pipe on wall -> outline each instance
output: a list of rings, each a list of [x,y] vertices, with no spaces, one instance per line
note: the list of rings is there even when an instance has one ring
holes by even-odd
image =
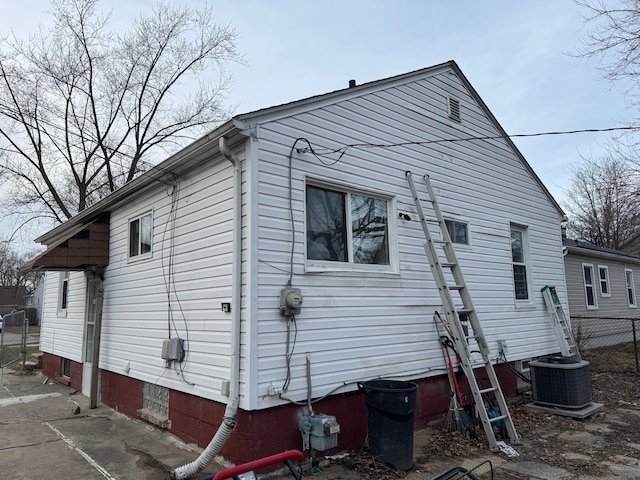
[[[207,467],[220,452],[235,427],[239,401],[240,362],[241,280],[242,240],[242,184],[240,159],[230,151],[225,136],[219,138],[219,147],[222,154],[234,166],[233,200],[234,198],[233,213],[234,222],[233,229],[232,302],[231,313],[232,317],[231,334],[231,360],[229,390],[228,400],[224,415],[223,421],[212,439],[205,449],[195,461],[175,469],[174,475],[177,480],[187,479],[197,474]]]

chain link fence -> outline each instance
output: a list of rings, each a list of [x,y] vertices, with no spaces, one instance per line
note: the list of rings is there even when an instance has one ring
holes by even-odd
[[[3,322],[2,331],[0,334],[0,369],[20,361],[23,368],[25,367],[27,351],[27,346],[29,331],[29,321],[23,309],[22,311],[14,312],[3,315]]]
[[[584,358],[592,362],[598,361],[618,371],[640,371],[640,318],[615,317],[570,316],[573,332],[578,348]]]

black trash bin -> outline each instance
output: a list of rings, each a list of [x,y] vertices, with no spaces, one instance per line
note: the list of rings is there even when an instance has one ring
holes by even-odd
[[[409,470],[413,465],[414,414],[416,406],[417,387],[416,383],[390,380],[371,380],[361,384],[361,388],[365,393],[365,399],[368,410],[369,445],[370,453],[376,460],[401,471]]]

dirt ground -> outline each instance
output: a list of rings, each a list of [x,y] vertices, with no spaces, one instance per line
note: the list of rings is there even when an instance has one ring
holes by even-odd
[[[507,458],[503,453],[491,454],[484,433],[480,427],[476,438],[469,438],[467,434],[445,431],[444,422],[438,422],[416,433],[417,448],[414,454],[415,467],[407,472],[397,472],[377,462],[369,455],[366,445],[342,458],[325,463],[323,479],[356,479],[386,480],[402,478],[406,480],[433,478],[456,465],[471,469],[471,464],[489,458],[496,467],[494,472],[485,468],[483,474],[477,473],[481,479],[498,478],[520,479],[537,478],[592,479],[613,478],[617,479],[640,478],[640,373],[636,371],[634,352],[631,345],[583,353],[583,359],[589,361],[592,380],[593,401],[604,404],[603,410],[583,420],[579,420],[546,412],[533,411],[525,406],[532,401],[530,394],[523,394],[510,401],[512,419],[523,444],[514,446],[520,456]],[[549,468],[552,473],[527,474],[527,469],[535,470],[540,467]]]

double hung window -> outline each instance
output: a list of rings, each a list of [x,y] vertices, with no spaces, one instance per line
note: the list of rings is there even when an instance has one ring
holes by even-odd
[[[598,309],[597,301],[594,272],[594,265],[582,263],[583,274],[584,284],[586,304],[586,309]]]
[[[68,304],[69,282],[69,271],[63,271],[59,272],[58,293],[58,315],[62,316],[66,316],[67,308]]]
[[[514,290],[516,302],[522,302],[530,300],[529,291],[528,269],[527,265],[528,259],[528,244],[526,227],[511,225],[510,230],[511,248],[514,286]]]
[[[600,289],[600,293],[602,297],[609,297],[611,296],[609,284],[609,280],[608,267],[606,266],[598,266],[599,277]]]
[[[129,258],[135,258],[150,255],[152,250],[152,214],[149,212],[133,219],[129,220]]]
[[[389,230],[389,203],[387,199],[312,185],[306,185],[306,254],[307,262],[339,262],[344,264],[375,265],[390,265]]]
[[[637,307],[634,281],[633,270],[629,269],[625,269],[625,278],[627,291],[628,301],[629,308],[635,308]]]

